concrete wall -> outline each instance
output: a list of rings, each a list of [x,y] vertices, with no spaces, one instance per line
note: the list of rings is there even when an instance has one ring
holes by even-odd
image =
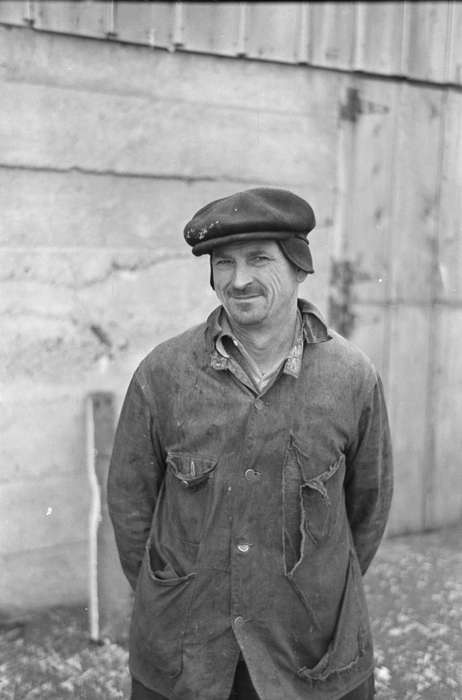
[[[334,206],[339,79],[335,76],[298,67],[177,53],[0,27],[0,211],[1,259],[0,312],[1,316],[0,371],[2,376],[0,518],[0,605],[9,610],[85,599],[87,595],[88,521],[90,494],[85,457],[84,401],[88,392],[103,390],[115,391],[119,404],[133,370],[153,345],[203,319],[216,302],[208,283],[208,261],[194,258],[182,238],[182,228],[193,212],[209,200],[255,185],[268,184],[290,188],[309,199],[318,214],[319,224],[311,239],[318,275],[310,280],[306,294],[326,310],[328,285],[329,248]]]

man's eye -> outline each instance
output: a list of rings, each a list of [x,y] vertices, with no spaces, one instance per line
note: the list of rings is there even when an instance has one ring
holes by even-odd
[[[231,260],[223,259],[219,259],[214,261],[214,264],[218,266],[223,266],[231,264]]]
[[[266,256],[255,256],[253,259],[254,262],[259,263],[263,263],[268,261],[270,259]]]

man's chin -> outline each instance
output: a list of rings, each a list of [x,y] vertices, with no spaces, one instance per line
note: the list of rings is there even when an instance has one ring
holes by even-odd
[[[227,309],[227,312],[231,319],[231,320],[240,325],[244,325],[248,326],[253,325],[257,325],[262,322],[264,318],[264,314],[262,312],[255,309],[241,309]]]
[[[257,296],[246,299],[229,299],[225,305],[225,309],[230,319],[241,325],[252,325],[260,323],[265,317],[266,308],[265,308],[264,300],[261,296]]]

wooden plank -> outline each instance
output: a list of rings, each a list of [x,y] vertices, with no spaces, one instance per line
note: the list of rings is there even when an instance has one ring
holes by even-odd
[[[448,82],[454,83],[460,85],[462,84],[462,43],[459,38],[462,36],[462,3],[454,1],[450,3],[448,38],[447,46],[448,52],[448,69],[447,78]]]
[[[427,527],[438,527],[459,521],[462,510],[462,475],[460,467],[460,456],[462,452],[462,432],[459,428],[462,421],[462,355],[460,350],[462,341],[462,304],[456,308],[438,304],[436,321],[438,341],[434,369],[434,391],[431,397],[433,417],[433,426],[435,433],[435,456],[428,509]]]
[[[396,87],[391,84],[378,84],[374,81],[347,79],[342,86],[342,101],[339,107],[339,125],[336,214],[330,285],[330,319],[334,326],[366,352],[377,366],[385,383],[388,381],[389,323],[388,303],[390,291],[390,206],[392,190],[393,142],[396,118]]]
[[[371,359],[378,371],[384,383],[385,391],[388,395],[388,363],[389,341],[388,335],[389,315],[389,311],[388,307],[382,304],[355,304],[353,308],[353,314],[350,334],[349,339],[355,344]]]
[[[309,238],[315,273],[308,276],[299,288],[299,296],[316,304],[327,320],[328,314],[329,282],[330,273],[332,230],[333,213],[332,208],[332,200],[317,198],[313,199],[311,190],[299,191],[299,194],[311,202],[316,212],[317,222],[315,229],[310,233]]]
[[[103,0],[84,0],[77,2],[70,0],[61,0],[57,2],[50,0],[42,0],[34,5],[34,25],[37,29],[74,35],[79,35],[100,38],[105,38],[110,28],[109,20],[112,15],[112,4]]]
[[[426,475],[433,466],[432,461],[431,437],[428,432],[427,413],[427,404],[429,393],[430,333],[428,307],[410,306],[401,304],[390,308],[390,350],[388,388],[390,421],[391,425],[395,463],[395,480],[396,486],[393,501],[389,529],[390,534],[421,530],[425,525],[425,483]]]
[[[405,3],[403,60],[402,71],[407,76],[424,80],[446,82],[448,73],[447,60],[447,52],[449,33],[449,2],[410,2]]]
[[[437,240],[437,220],[439,212],[440,164],[442,144],[441,125],[443,110],[442,92],[418,86],[402,85],[398,116],[393,177],[394,195],[391,222],[391,297],[394,301],[431,302],[435,292],[435,267]]]
[[[355,32],[357,9],[358,3],[354,2],[343,3],[339,2],[319,2],[310,3],[310,25],[311,29],[310,52],[310,61],[317,65],[335,68],[351,69],[354,57],[355,43]]]
[[[389,75],[400,73],[401,65],[402,35],[402,27],[404,10],[403,3],[389,2],[359,2],[357,9],[357,29],[355,55],[355,69],[363,71]]]
[[[238,3],[229,3],[217,2],[211,3],[201,2],[183,3],[183,45],[186,50],[199,51],[228,55],[236,55],[239,50],[240,8]]]
[[[89,448],[88,467],[92,500],[90,506],[89,554],[90,588],[89,615],[91,638],[96,640],[108,638],[114,641],[121,641],[127,634],[132,601],[129,585],[122,572],[116,547],[113,530],[107,505],[107,482],[115,425],[114,395],[109,392],[98,392],[87,397],[87,444]]]
[[[23,31],[17,27],[8,28],[0,26],[0,58],[2,62],[2,76],[6,82],[49,86],[51,92],[56,88],[65,88],[71,91],[79,90],[103,97],[107,95],[152,100],[182,101],[185,120],[190,118],[197,106],[220,105],[228,108],[285,113],[298,112],[310,118],[314,114],[322,127],[324,119],[335,130],[337,117],[335,107],[338,96],[338,76],[317,71],[308,71],[303,67],[291,67],[289,80],[286,65],[273,64],[270,70],[267,64],[257,61],[223,61],[207,55],[195,55],[193,61],[187,52],[140,51],[138,47],[108,42],[84,41],[71,41],[57,34]],[[5,85],[1,84],[3,105],[6,101]]]
[[[392,174],[394,154],[393,150],[395,126],[397,115],[397,87],[391,83],[385,84],[370,80],[357,80],[345,85],[340,112],[340,127],[343,137],[339,140],[338,173],[345,173],[338,195],[345,200],[340,206],[340,211],[344,211],[341,234],[345,240],[341,259],[348,262],[351,267],[352,298],[360,304],[385,302],[390,297],[390,227],[393,178]]]
[[[448,91],[446,98],[444,120],[445,124],[439,220],[439,238],[438,242],[439,264],[439,277],[437,291],[438,299],[446,301],[451,304],[462,303],[462,238],[461,234],[462,224],[462,156],[462,95],[454,91]]]
[[[247,24],[246,55],[252,58],[293,62],[298,59],[297,50],[299,9],[298,3],[288,2],[275,2],[255,3],[250,2],[247,6]]]
[[[172,2],[129,2],[122,0],[115,3],[114,9],[115,23],[115,35],[118,41],[168,48],[172,45],[172,30],[174,7]]]

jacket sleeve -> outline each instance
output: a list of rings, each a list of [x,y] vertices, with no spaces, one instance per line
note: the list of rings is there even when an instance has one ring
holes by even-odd
[[[391,440],[388,418],[381,379],[376,374],[376,380],[368,400],[361,413],[357,433],[347,453],[347,468],[345,486],[346,508],[355,547],[362,573],[366,572],[376,552],[384,533],[390,509],[393,487],[393,466]]]
[[[113,526],[120,559],[123,570],[131,586],[135,588],[150,528],[157,495],[163,475],[163,465],[155,445],[154,430],[155,418],[137,378],[135,374],[128,388],[119,419],[114,442],[108,476],[108,507]]]

